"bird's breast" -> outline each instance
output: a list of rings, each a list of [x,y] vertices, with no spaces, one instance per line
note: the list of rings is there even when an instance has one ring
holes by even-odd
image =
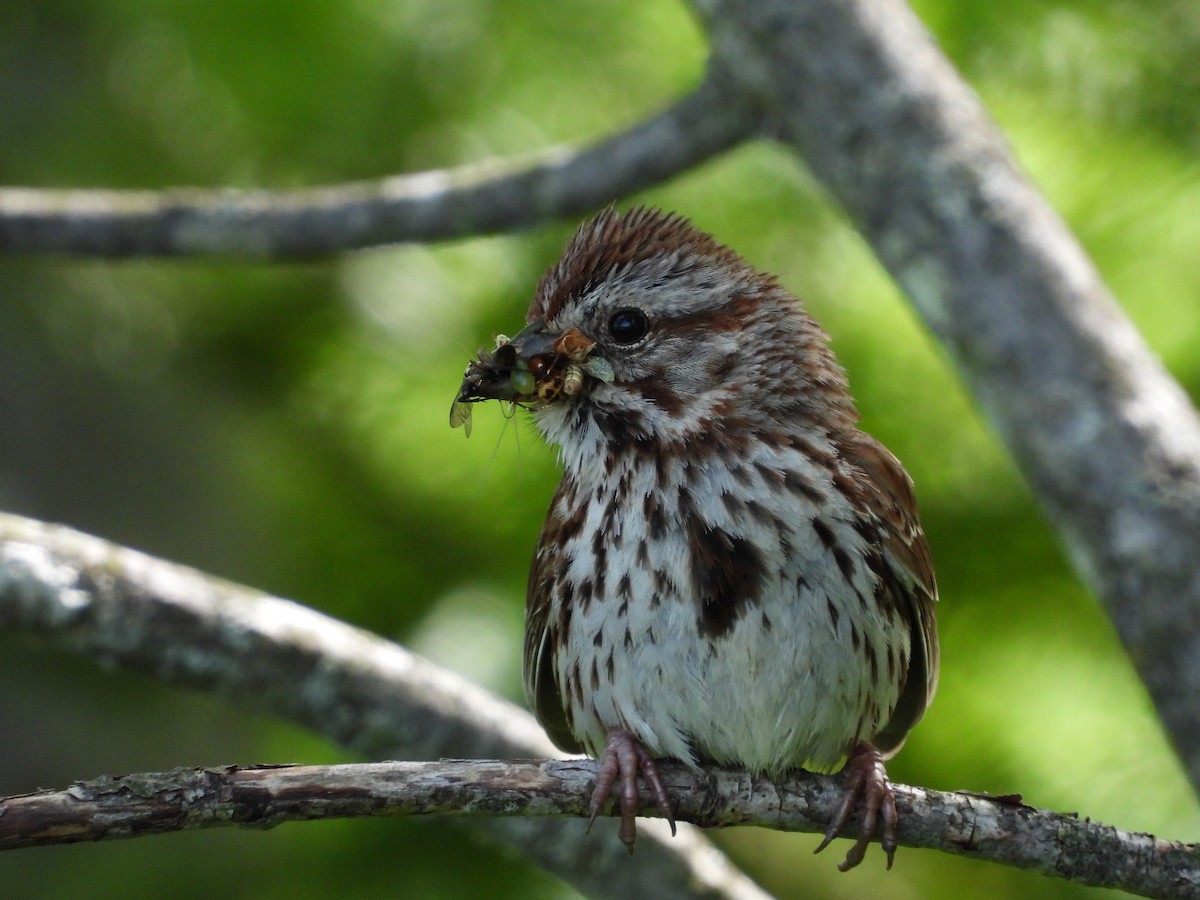
[[[648,460],[634,455],[610,461],[560,490],[553,518],[572,524],[563,538],[551,584],[551,619],[565,624],[554,663],[559,690],[575,734],[593,754],[599,751],[610,729],[630,729],[654,754],[687,760],[712,759],[772,772],[802,763],[832,766],[864,725],[864,716],[878,719],[889,713],[898,689],[862,663],[862,646],[869,644],[880,654],[890,653],[899,633],[880,613],[857,601],[872,591],[866,544],[851,508],[837,506],[831,472],[804,456],[777,450],[746,459],[673,457]]]

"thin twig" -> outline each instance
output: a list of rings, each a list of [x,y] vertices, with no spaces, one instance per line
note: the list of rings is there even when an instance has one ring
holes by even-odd
[[[693,91],[662,112],[622,132],[583,149],[555,148],[529,160],[481,163],[450,169],[296,191],[175,189],[151,191],[0,189],[0,252],[74,254],[103,257],[200,255],[266,259],[309,257],[396,242],[427,241],[513,230],[586,212],[639,189],[665,181],[734,146],[756,131],[756,122],[745,102],[731,102],[728,82],[714,71]]]

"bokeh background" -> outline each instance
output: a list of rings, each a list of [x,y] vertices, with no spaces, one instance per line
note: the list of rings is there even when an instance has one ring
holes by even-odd
[[[526,563],[556,477],[555,460],[522,418],[477,409],[472,440],[447,427],[447,410],[470,353],[519,323],[537,277],[559,252],[574,223],[557,223],[524,234],[354,253],[326,261],[275,265],[203,260],[102,262],[56,258],[0,258],[0,508],[70,525],[306,603],[395,639],[516,699]],[[597,137],[655,111],[698,81],[705,43],[683,4],[662,0],[564,4],[515,0],[259,0],[5,0],[0,6],[0,182],[44,187],[303,186],[435,168]],[[897,779],[937,788],[1025,794],[1027,802],[1173,838],[1196,839],[1199,807],[1101,608],[1078,584],[1023,482],[936,346],[859,239],[795,159],[770,145],[745,147],[634,199],[680,210],[796,290],[832,334],[870,428],[900,455],[916,481],[941,583],[942,685],[935,705],[891,770]],[[1200,6],[1188,0],[1017,0],[1002,4],[921,0],[916,9],[1009,135],[1016,154],[1084,243],[1131,316],[1194,398],[1200,393]],[[267,833],[216,831],[0,855],[2,897],[571,897],[570,889],[443,821],[370,821],[292,824]],[[347,754],[284,722],[67,656],[28,638],[0,634],[0,794],[62,786],[79,777],[205,764],[338,761]],[[904,848],[890,874],[875,853],[851,876],[837,874],[833,856],[811,857],[816,838],[742,828],[716,837],[764,886],[786,897],[1081,897],[1092,892],[1002,868]]]

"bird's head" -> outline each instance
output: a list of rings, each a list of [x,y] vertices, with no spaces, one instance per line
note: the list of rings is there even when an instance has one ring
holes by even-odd
[[[452,424],[467,424],[470,403],[497,398],[529,407],[547,439],[568,451],[572,441],[613,445],[657,443],[681,444],[774,427],[784,419],[854,418],[843,375],[827,345],[826,336],[787,290],[680,216],[642,207],[621,214],[609,208],[584,224],[540,282],[526,318],[527,326],[513,337],[498,336],[494,350],[484,351],[469,365],[451,414]]]

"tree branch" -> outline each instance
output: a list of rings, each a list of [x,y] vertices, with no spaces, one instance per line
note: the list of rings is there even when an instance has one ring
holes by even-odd
[[[371,758],[433,759],[449,755],[477,757],[545,757],[555,751],[530,714],[397,645],[302,606],[64,528],[0,513],[0,629],[32,633],[99,663],[144,673],[161,682],[209,690],[235,703],[288,718]],[[614,830],[589,835],[564,830],[551,819],[472,821],[473,830],[520,849],[521,854],[590,896],[759,900],[764,894],[696,830],[683,828],[673,840],[665,827],[642,828],[637,861],[631,863]]]
[[[998,129],[902,0],[692,0],[709,27],[716,54],[742,88],[766,108],[780,139],[797,149],[853,220],[949,352],[1013,453],[1059,532],[1078,573],[1103,600],[1197,789],[1200,784],[1200,565],[1200,422],[1191,403],[1115,302],[1074,237],[1019,170]]]
[[[512,230],[588,212],[623,195],[665,181],[734,146],[756,130],[757,121],[746,104],[731,102],[727,80],[715,70],[692,92],[656,116],[583,150],[553,149],[529,161],[491,162],[363,182],[288,192],[187,189],[144,191],[0,189],[0,253],[63,253],[105,257],[217,255],[228,257],[274,259],[318,256],[351,249],[408,241],[427,241]]]
[[[102,778],[51,791],[0,799],[0,849],[109,839],[216,826],[270,828],[287,821],[341,817],[435,815],[482,816],[587,816],[587,800],[596,775],[596,763],[590,760],[544,761],[443,760],[324,766],[219,767]],[[1200,850],[1194,845],[1171,842],[1025,806],[1011,800],[896,786],[900,843],[998,862],[1087,885],[1117,888],[1147,897],[1175,898],[1200,892]],[[696,773],[675,762],[663,766],[664,781],[679,804],[677,817],[703,827],[754,825],[785,831],[822,832],[842,796],[837,778],[800,772],[774,782],[742,771],[712,767]],[[643,795],[642,813],[657,816],[655,801]]]

